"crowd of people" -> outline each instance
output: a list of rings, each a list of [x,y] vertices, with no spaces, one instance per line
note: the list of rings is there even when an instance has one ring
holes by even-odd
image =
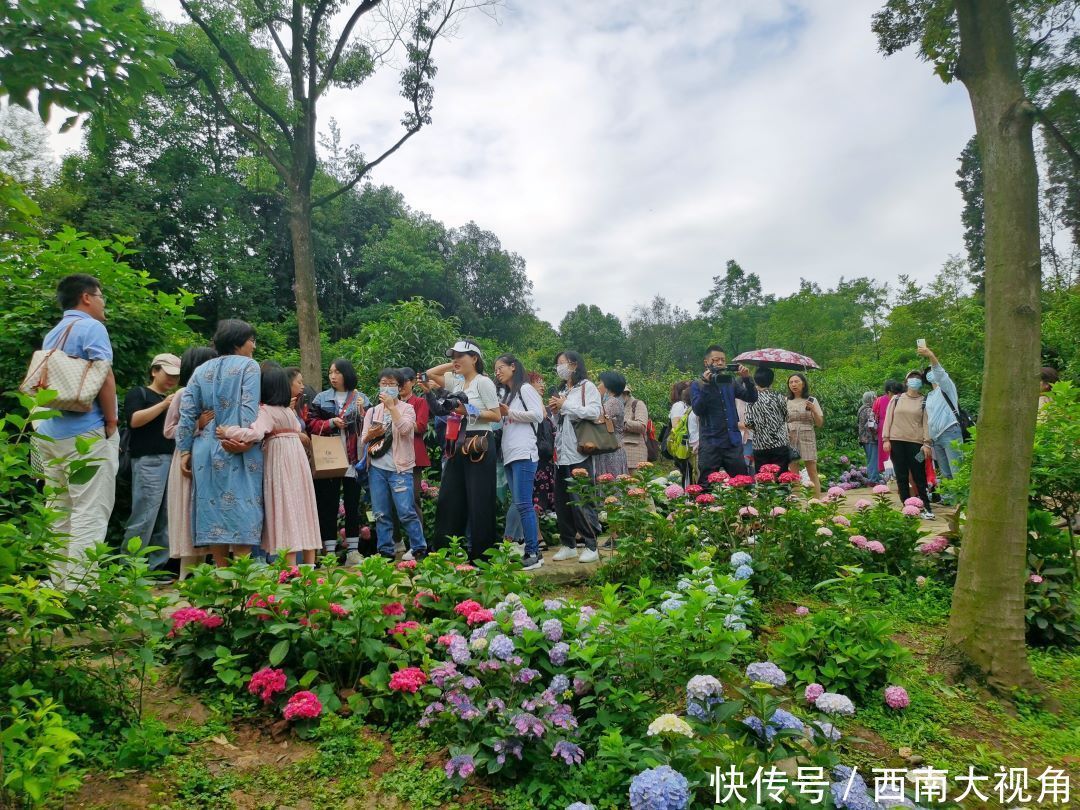
[[[546,389],[543,376],[508,353],[493,359],[490,378],[480,346],[464,339],[445,349],[445,362],[418,374],[412,368],[384,368],[372,380],[361,380],[347,357],[333,360],[322,392],[307,386],[299,369],[255,361],[256,331],[243,320],[220,321],[211,344],[153,357],[146,382],[124,396],[122,444],[115,382],[110,373],[88,412],[63,412],[38,424],[33,449],[45,477],[54,483],[68,552],[53,578],[62,586],[85,569],[86,549],[105,538],[121,462],[130,469],[133,504],[124,539],[141,537],[151,569],[177,559],[180,576],[209,557],[220,566],[241,555],[290,555],[295,564],[315,564],[321,555],[335,555],[351,566],[372,555],[416,560],[462,537],[471,559],[479,559],[502,538],[519,543],[522,567],[530,571],[543,566],[539,514],[555,513],[559,546],[552,559],[595,563],[601,525],[596,513],[573,484],[575,476],[625,475],[664,449],[689,482],[706,483],[714,471],[743,476],[768,463],[801,473],[815,495],[821,494],[816,438],[826,416],[804,373],[792,373],[777,392],[773,368],[729,364],[723,346],[707,347],[701,376],[672,386],[668,428],[657,444],[646,403],[635,397],[622,373],[608,369],[591,379],[583,355],[567,349],[553,359],[557,384]],[[902,500],[915,491],[931,519],[931,483],[954,474],[966,428],[955,384],[930,348],[921,348],[928,365],[863,396],[858,412],[858,441],[865,450],[870,481],[894,474]],[[112,349],[105,324],[105,296],[97,279],[77,274],[62,280],[57,291],[64,317],[44,338],[45,350],[62,344],[68,356],[112,362]],[[426,476],[439,482],[432,535],[425,535],[422,493]],[[601,424],[614,439],[604,452],[594,452],[578,435],[586,423]],[[72,460],[98,459],[99,471],[88,481],[68,475]],[[508,494],[509,508],[500,515],[500,491]],[[328,448],[334,463],[319,465]],[[442,469],[429,473],[435,455]]]

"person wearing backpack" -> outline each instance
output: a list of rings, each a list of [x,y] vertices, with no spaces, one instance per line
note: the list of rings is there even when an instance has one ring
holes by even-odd
[[[890,453],[896,473],[898,490],[901,501],[907,501],[910,495],[909,473],[914,482],[923,505],[922,519],[933,519],[927,485],[925,459],[931,453],[926,402],[921,392],[924,385],[921,370],[912,370],[905,378],[906,393],[894,395],[890,401],[881,433],[885,451]]]
[[[533,499],[534,482],[540,457],[538,448],[539,428],[546,416],[543,402],[534,387],[526,382],[524,370],[518,359],[509,353],[497,358],[494,365],[494,374],[502,390],[499,407],[502,418],[502,459],[513,506],[520,520],[525,544],[522,570],[536,570],[544,563],[539,553],[539,527]]]
[[[924,377],[933,387],[926,397],[926,408],[933,455],[941,478],[948,479],[953,478],[962,454],[959,444],[966,440],[963,423],[967,415],[959,409],[956,385],[942,366],[933,351],[927,347],[919,347],[916,352],[930,361],[930,365],[924,372]]]
[[[693,483],[692,476],[693,467],[692,458],[692,451],[689,440],[689,424],[690,406],[689,395],[690,381],[680,381],[671,386],[669,420],[662,430],[659,441],[665,456],[673,460],[682,477],[683,487]]]

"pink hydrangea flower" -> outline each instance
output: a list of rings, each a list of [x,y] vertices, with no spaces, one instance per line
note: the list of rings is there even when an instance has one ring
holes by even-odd
[[[467,624],[471,626],[477,624],[481,624],[494,620],[494,615],[492,611],[488,609],[480,608],[470,613],[466,618]]]
[[[710,493],[704,493],[696,496],[695,502],[700,505],[708,505],[714,503],[716,499],[716,497]]]
[[[859,548],[864,549],[867,547],[868,540],[865,536],[859,535],[852,535],[849,539],[852,544]]]
[[[887,485],[879,484],[874,486],[871,491],[875,495],[886,495],[889,493],[889,489]]]
[[[866,499],[860,498],[855,502],[854,507],[859,511],[867,509],[873,506],[872,502]]]
[[[405,614],[405,609],[403,604],[399,602],[391,602],[382,606],[382,612],[384,616],[399,616]]]
[[[901,511],[903,515],[911,517],[916,517],[920,515],[921,511],[920,507],[912,506],[904,506]]]
[[[790,472],[784,472],[779,474],[778,481],[782,484],[792,484],[799,483],[801,480],[800,474]]]
[[[908,498],[903,501],[904,506],[912,506],[917,507],[921,510],[924,505],[920,497],[913,496]]]
[[[884,689],[884,698],[886,705],[895,710],[907,708],[910,704],[910,699],[908,694],[904,688],[900,686],[890,686]]]
[[[1033,573],[1028,578],[1030,583],[1035,584],[1040,584],[1045,580],[1042,576]]]
[[[754,479],[748,475],[737,475],[727,480],[727,484],[732,487],[738,488],[752,486],[754,483]]]
[[[744,506],[739,509],[739,515],[742,517],[757,517],[759,514],[758,510],[752,506]]]
[[[396,568],[401,571],[412,570],[416,568],[417,564],[416,560],[403,560],[397,563]]]
[[[389,688],[394,691],[416,693],[428,680],[426,673],[421,669],[417,667],[409,667],[392,673],[389,683]]]
[[[627,490],[627,495],[630,497],[643,497],[647,495],[647,491],[643,488],[639,487],[635,487]]]
[[[822,685],[815,683],[811,683],[804,689],[804,697],[807,702],[812,705],[816,702],[817,698],[824,694],[825,690]]]
[[[702,493],[704,490],[700,485],[694,484],[689,484],[685,489],[685,493],[690,496],[695,496]]]
[[[405,635],[412,631],[420,629],[420,624],[415,621],[404,621],[396,624],[389,632],[392,635]]]
[[[851,523],[849,519],[842,515],[837,515],[833,517],[833,524],[843,527],[850,527]]]
[[[349,611],[341,605],[337,603],[329,603],[329,609],[330,613],[335,616],[340,618],[349,616]]]
[[[223,623],[223,618],[219,615],[211,614],[202,619],[200,623],[204,629],[214,629],[221,626]]]
[[[832,498],[841,498],[845,496],[845,491],[842,487],[838,486],[831,486],[827,491],[827,495]]]
[[[774,518],[785,514],[787,510],[783,507],[777,506],[771,510],[771,514]]]
[[[730,477],[726,471],[717,471],[709,474],[707,478],[708,483],[713,484],[722,483],[730,478]]]
[[[886,550],[884,545],[878,540],[868,541],[865,547],[866,550],[876,554],[884,554]]]
[[[614,474],[607,473],[599,475],[596,479],[598,483],[609,483],[614,482],[615,478]]]
[[[589,476],[588,471],[584,468],[574,468],[571,472],[572,477],[577,478],[585,478]]]
[[[931,538],[917,548],[919,552],[925,555],[936,554],[943,552],[948,547],[949,543],[948,539],[942,536],[936,536]]]
[[[805,606],[798,606],[795,610],[795,615],[802,617],[809,615],[809,608]]]
[[[280,572],[278,579],[279,584],[283,584],[300,576],[300,571],[298,566],[294,565]]]
[[[817,528],[816,535],[826,537],[833,537],[833,532],[825,526]]]
[[[684,496],[684,490],[679,484],[673,483],[665,488],[664,493],[669,500],[674,500]]]
[[[248,691],[262,699],[264,703],[269,703],[275,695],[286,689],[287,677],[284,671],[267,667],[256,672],[252,675],[248,685]]]
[[[206,611],[200,608],[189,607],[176,610],[170,617],[173,623],[172,628],[168,635],[173,637],[186,626],[190,624],[195,623],[205,626],[206,621],[210,618],[210,614]]]
[[[478,570],[476,567],[469,564],[459,564],[455,566],[455,571],[460,572],[470,572]]]
[[[317,696],[312,691],[301,691],[296,693],[290,698],[283,711],[284,717],[289,720],[298,719],[314,719],[320,715],[323,707]]]

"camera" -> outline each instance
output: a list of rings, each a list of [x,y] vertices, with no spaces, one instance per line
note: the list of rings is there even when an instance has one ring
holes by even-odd
[[[467,405],[469,400],[467,395],[463,392],[450,393],[443,389],[438,389],[427,394],[427,398],[431,412],[437,416],[447,416],[454,412],[458,407]]]

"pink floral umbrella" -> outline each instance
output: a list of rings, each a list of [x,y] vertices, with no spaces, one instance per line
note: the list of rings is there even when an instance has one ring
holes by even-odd
[[[787,350],[772,348],[767,348],[745,352],[734,358],[734,362],[740,362],[758,366],[767,366],[775,368],[795,370],[820,369],[819,365],[810,357]]]

